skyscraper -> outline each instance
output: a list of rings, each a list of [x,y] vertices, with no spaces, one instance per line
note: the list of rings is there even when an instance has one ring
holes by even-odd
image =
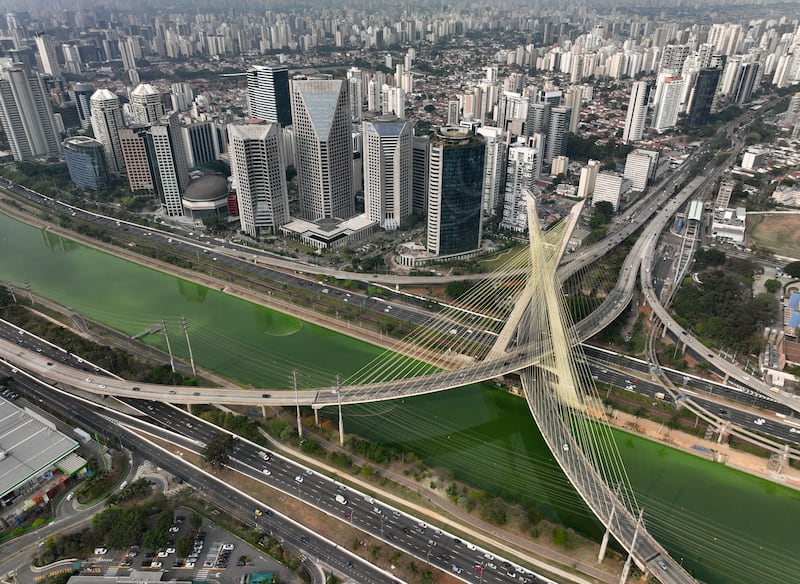
[[[95,138],[103,144],[109,171],[114,174],[123,174],[126,169],[119,138],[119,131],[124,128],[123,118],[120,103],[118,96],[107,89],[97,89],[90,99],[91,122]]]
[[[153,124],[142,134],[153,183],[153,188],[160,200],[163,212],[169,216],[183,216],[184,212],[181,197],[182,193],[189,181],[188,171],[182,135],[176,113],[162,116],[158,124]]]
[[[296,148],[296,164],[298,175],[300,207],[301,216],[306,219],[335,218],[348,219],[355,214],[352,172],[352,151],[350,121],[345,82],[341,80],[308,79],[304,80],[291,80],[290,85],[291,104]]]
[[[149,124],[158,123],[161,118],[165,115],[165,110],[161,94],[152,85],[145,83],[141,83],[130,93],[130,100],[134,123],[141,124]]]
[[[505,181],[505,190],[500,227],[518,232],[525,232],[528,226],[527,215],[527,203],[525,199],[526,190],[533,189],[540,172],[541,162],[541,157],[538,149],[528,146],[524,141],[513,145],[508,150]]]
[[[710,121],[710,113],[717,87],[721,74],[721,69],[715,68],[704,68],[699,71],[697,75],[690,106],[688,118],[689,126],[696,127],[706,124]]]
[[[385,229],[397,229],[401,223],[412,211],[412,168],[413,134],[411,124],[402,119],[379,119],[363,122],[363,142],[364,196],[365,212],[370,220],[378,222]]]
[[[656,131],[661,132],[675,126],[677,122],[678,114],[680,110],[680,102],[684,87],[684,80],[681,76],[676,77],[670,76],[660,76],[656,96],[656,106],[655,104],[651,125]]]
[[[278,228],[289,220],[289,202],[284,169],[283,150],[281,146],[281,131],[278,123],[228,125],[230,159],[233,180],[236,191],[241,223],[241,229],[252,237],[277,233]]]
[[[54,77],[60,77],[61,74],[56,54],[55,43],[53,38],[46,34],[37,34],[35,40],[36,46],[39,54],[39,58],[41,65],[41,72]]]
[[[650,87],[648,83],[643,81],[638,81],[633,83],[627,112],[625,125],[622,138],[623,142],[628,143],[641,140],[644,132],[650,91]]]
[[[429,175],[427,231],[426,251],[435,256],[458,255],[479,249],[481,240],[481,221],[483,174],[485,154],[485,145],[482,138],[471,134],[459,128],[445,127],[439,129],[431,139],[429,163]]]
[[[503,169],[505,162],[505,144],[503,140],[503,133],[501,129],[496,127],[479,127],[475,132],[484,138],[486,146],[485,156],[483,190],[483,207],[484,215],[488,217],[495,216],[503,202],[500,197],[501,185],[505,179],[503,175]]]
[[[129,184],[131,191],[135,193],[154,190],[153,179],[148,159],[144,136],[149,127],[146,123],[119,130],[119,140]]]
[[[562,156],[566,153],[567,139],[571,117],[571,109],[567,107],[553,107],[550,112],[550,116],[547,134],[546,146],[544,160],[548,163],[552,163],[553,159],[558,156]]]
[[[429,183],[428,174],[429,170],[428,166],[429,162],[430,141],[428,136],[413,136],[412,171],[413,176],[412,185],[412,211],[421,217],[427,214],[428,200],[428,189]]]
[[[72,182],[78,187],[91,190],[108,187],[109,183],[109,177],[103,143],[97,140],[86,136],[76,136],[65,139],[62,145],[64,155]]]
[[[266,65],[256,65],[247,70],[247,87],[249,108],[251,117],[263,119],[268,122],[280,124],[284,126],[292,125],[292,114],[289,91],[289,79],[288,66],[284,64],[268,64]]]
[[[37,73],[29,71],[6,60],[0,64],[0,106],[3,128],[9,143],[15,160],[21,160],[28,157],[56,155],[61,151],[50,100],[41,77]]]
[[[73,98],[76,104],[80,125],[82,129],[88,129],[91,124],[91,114],[90,99],[96,90],[91,84],[83,83],[75,83],[73,87]]]

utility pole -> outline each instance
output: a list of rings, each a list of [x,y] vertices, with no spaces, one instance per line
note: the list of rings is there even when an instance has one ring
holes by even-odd
[[[167,326],[166,322],[163,318],[161,321],[161,328],[163,333],[164,333],[166,344],[168,350],[172,372],[175,373],[176,369],[175,368],[174,359],[168,335]]]
[[[297,370],[292,370],[292,382],[295,394],[296,407],[297,419],[297,423],[298,435],[302,440],[303,434],[301,416],[300,412],[298,391]]]
[[[14,303],[17,303],[17,300],[13,285],[12,286],[9,282],[8,291],[10,292],[12,299]]]
[[[32,287],[30,281],[26,279],[24,282],[25,286],[25,288],[29,294],[31,305],[35,305],[34,299],[32,293]]]
[[[181,315],[181,324],[186,338],[189,354],[193,375],[196,379],[197,375],[196,368],[192,350],[188,333],[188,329],[189,327],[187,319],[185,315]]]

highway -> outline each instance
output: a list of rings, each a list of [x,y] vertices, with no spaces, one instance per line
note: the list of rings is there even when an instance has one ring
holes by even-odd
[[[199,451],[220,429],[169,404],[133,399],[122,400],[128,405],[141,411],[142,417],[134,417],[94,404],[38,383],[9,369],[20,389],[41,404],[60,411],[81,426],[106,436],[122,435],[125,445],[179,477],[221,506],[248,517],[250,521],[286,544],[360,582],[397,582],[396,578],[361,560],[341,546],[314,533],[275,511],[266,502],[258,501],[225,485],[183,460],[180,453]],[[459,536],[427,525],[424,521],[286,458],[239,437],[229,465],[243,474],[264,483],[370,535],[433,566],[452,573],[466,582],[554,582],[522,567],[508,559],[497,557]],[[169,454],[140,437],[143,432],[170,442]],[[262,510],[262,516],[256,517],[255,508]]]

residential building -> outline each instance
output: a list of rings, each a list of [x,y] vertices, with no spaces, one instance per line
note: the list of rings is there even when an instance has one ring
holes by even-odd
[[[256,65],[247,70],[247,92],[250,116],[255,118],[259,118],[272,123],[278,123],[284,126],[292,125],[292,109],[289,91],[289,79],[288,66],[284,64],[268,64],[266,65]]]
[[[600,161],[590,159],[587,165],[581,169],[577,194],[578,198],[587,199],[591,197],[594,191],[596,179],[601,167]]]
[[[314,220],[324,218],[334,218],[347,219],[355,215],[352,169],[352,153],[350,121],[345,81],[326,79],[308,79],[290,81],[292,113],[296,147],[295,152],[299,187],[300,213],[302,218]]]
[[[85,136],[73,136],[64,140],[62,146],[65,159],[72,182],[77,186],[84,189],[95,190],[108,187],[110,182],[106,159],[103,144],[98,140]]]
[[[623,176],[631,181],[631,189],[639,191],[643,191],[653,178],[658,162],[659,153],[656,151],[638,149],[630,152],[627,157]]]
[[[91,124],[91,105],[90,100],[95,91],[95,87],[87,83],[75,83],[72,92],[76,107],[81,128],[85,130],[89,128]]]
[[[40,69],[42,73],[57,78],[61,76],[61,72],[59,66],[56,54],[56,48],[55,39],[46,34],[37,34],[35,38],[35,42],[39,56],[39,61],[41,65]]]
[[[643,135],[646,124],[646,119],[648,108],[650,89],[650,85],[646,82],[642,81],[638,81],[633,83],[627,112],[625,125],[622,138],[623,142],[628,143],[641,140]]]
[[[236,193],[242,230],[252,237],[258,237],[265,234],[275,234],[282,225],[289,221],[289,207],[280,130],[278,123],[228,125],[230,157],[233,183]]]
[[[60,144],[50,100],[40,75],[14,64],[7,60],[1,60],[0,65],[0,109],[2,125],[14,158],[18,161],[30,157],[59,155]]]
[[[107,89],[98,89],[92,95],[89,101],[90,105],[91,123],[95,138],[103,144],[109,172],[113,174],[124,174],[126,170],[119,135],[124,126],[122,111],[118,96]]]
[[[153,188],[160,200],[163,212],[169,217],[178,217],[184,214],[181,196],[189,181],[188,170],[185,155],[185,148],[176,112],[162,117],[159,123],[150,125],[143,135],[149,165],[153,181]]]
[[[483,194],[483,211],[485,216],[490,217],[498,213],[503,202],[500,195],[501,191],[501,186],[505,180],[503,173],[506,146],[503,137],[503,132],[499,127],[477,127],[475,133],[483,137],[486,145],[484,169]]]
[[[119,130],[119,143],[129,184],[130,190],[135,193],[154,190],[153,178],[150,167],[144,136],[150,125],[146,124],[140,124]]]
[[[679,76],[660,76],[656,92],[655,103],[651,125],[658,133],[674,127],[677,123],[678,115],[680,111],[681,99],[684,88],[684,79]]]
[[[377,222],[385,229],[397,229],[405,218],[412,214],[413,146],[413,126],[408,122],[394,118],[383,119],[379,118],[372,121],[363,121],[363,164],[365,212],[369,220]]]
[[[571,110],[567,107],[551,107],[546,141],[544,161],[552,164],[554,157],[566,155],[567,137],[571,115]]]
[[[505,178],[505,187],[502,213],[501,228],[523,233],[528,229],[526,192],[534,189],[535,183],[539,176],[541,167],[541,155],[538,149],[527,145],[524,140],[509,147],[508,151]]]
[[[592,204],[596,206],[599,202],[604,201],[610,202],[616,212],[619,208],[621,197],[630,187],[630,181],[622,176],[613,173],[605,172],[599,172],[595,180],[595,185],[592,197]]]
[[[479,249],[481,241],[481,219],[485,146],[483,138],[453,127],[444,127],[439,129],[431,139],[429,163],[428,213],[427,220],[427,252],[440,257],[464,255]]]

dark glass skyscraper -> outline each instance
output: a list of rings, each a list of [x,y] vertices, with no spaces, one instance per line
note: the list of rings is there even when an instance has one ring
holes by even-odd
[[[697,76],[689,113],[688,120],[690,127],[697,127],[706,124],[710,121],[710,112],[717,87],[722,70],[715,68],[704,68],[699,71]]]
[[[259,118],[271,123],[278,123],[282,126],[292,125],[292,117],[289,87],[289,75],[287,66],[278,64],[255,65],[247,71],[248,97],[251,117]]]
[[[485,143],[481,137],[469,133],[460,128],[443,127],[431,139],[429,163],[429,193],[427,231],[427,249],[430,254],[441,256],[457,255],[479,249],[481,240],[481,220],[483,176],[485,157]]]

